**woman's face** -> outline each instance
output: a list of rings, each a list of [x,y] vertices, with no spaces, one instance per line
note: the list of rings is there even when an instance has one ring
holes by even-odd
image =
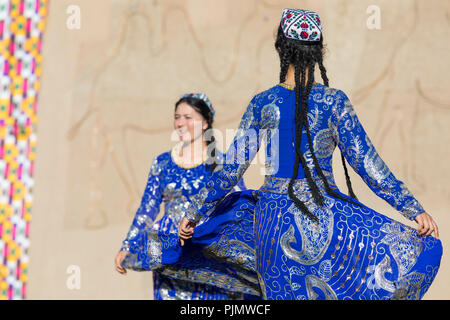
[[[180,103],[175,111],[174,120],[174,128],[179,136],[180,140],[184,142],[192,142],[202,136],[205,129],[207,129],[208,125],[203,116],[188,104],[186,103]]]

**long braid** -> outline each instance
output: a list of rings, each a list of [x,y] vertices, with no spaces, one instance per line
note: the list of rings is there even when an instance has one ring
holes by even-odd
[[[211,132],[209,135],[208,139],[206,139],[207,148],[208,158],[205,162],[210,165],[210,169],[209,167],[211,173],[214,172],[214,171],[217,166],[216,155],[217,155],[216,148],[216,142],[215,137],[212,133],[212,119],[211,117],[211,121],[208,121],[208,129],[207,127],[208,132]]]
[[[295,72],[296,90],[296,95],[295,100],[296,104],[295,119],[295,155],[294,168],[293,175],[289,183],[288,190],[289,196],[296,206],[305,214],[311,219],[315,221],[319,221],[317,217],[309,211],[305,204],[294,194],[293,186],[297,177],[300,161],[304,167],[304,162],[303,155],[300,149],[301,143],[301,135],[303,124],[301,120],[300,103],[299,103],[302,87],[300,83],[304,83],[304,66],[300,66],[296,64]],[[300,74],[302,75],[302,79],[300,81]]]
[[[346,179],[346,183],[349,193],[350,197],[354,198],[354,199],[358,200],[358,199],[354,193],[352,188],[350,179],[346,165],[345,158],[342,151],[341,152],[341,158],[344,169]]]
[[[309,122],[307,121],[306,120],[305,125],[307,133],[309,147],[313,160],[315,168],[317,172],[324,184],[325,189],[327,193],[332,195],[337,198],[344,200],[345,198],[340,195],[330,188],[329,183],[327,178],[326,178],[313,151],[313,145],[311,136],[309,128]],[[309,65],[308,84],[312,84],[314,76],[314,69],[315,63],[313,62]],[[357,203],[351,202],[355,204]]]
[[[344,169],[344,171],[346,179],[346,183],[347,187],[350,197],[356,199],[357,201],[357,197],[353,191],[350,179],[348,172],[344,155],[342,151],[343,150],[340,151],[341,155],[341,159]],[[324,83],[327,87],[329,86],[329,82],[326,74],[326,70],[323,64],[322,54],[318,62],[321,73],[321,76],[324,82]]]
[[[303,202],[295,195],[293,186],[298,175],[298,170],[301,162],[307,180],[312,192],[312,196],[316,204],[322,206],[324,198],[312,176],[301,149],[302,130],[304,124],[307,133],[309,149],[312,155],[314,167],[323,182],[327,193],[341,200],[360,206],[360,204],[342,196],[330,188],[329,184],[319,164],[314,152],[309,126],[307,109],[309,94],[311,92],[314,79],[314,75],[315,63],[318,63],[322,78],[325,86],[329,86],[329,82],[326,74],[326,70],[323,64],[322,41],[319,45],[305,46],[300,44],[294,40],[288,39],[284,37],[283,32],[280,25],[275,46],[279,53],[280,59],[280,83],[286,80],[287,71],[291,63],[295,68],[295,129],[295,158],[292,178],[289,183],[288,190],[289,197],[300,210],[312,220],[318,222],[318,217],[311,213]],[[351,197],[356,199],[352,189],[345,162],[343,162],[347,182],[347,186]],[[308,67],[308,79],[305,86],[306,71]]]
[[[290,50],[286,50],[281,56],[280,54],[280,83],[282,83],[285,81],[288,70],[290,64],[289,59],[291,52],[290,54]]]
[[[299,113],[301,124],[302,122],[302,127],[308,128],[307,109],[308,96],[312,88],[313,79],[309,78],[305,87],[304,82],[305,77],[306,79],[306,67],[310,67],[303,64],[302,71],[302,83],[300,84],[302,89],[300,115]],[[301,153],[301,159],[303,167],[304,172],[313,195],[315,202],[322,206],[323,203],[323,196],[314,179],[313,178],[311,170],[308,165],[304,157],[303,153]],[[298,83],[296,83],[296,87],[298,87]],[[299,62],[298,60],[297,66]]]
[[[321,74],[321,76],[323,80],[325,86],[329,87],[329,80],[326,74],[326,70],[323,64],[323,58],[321,54],[318,60],[318,63]]]

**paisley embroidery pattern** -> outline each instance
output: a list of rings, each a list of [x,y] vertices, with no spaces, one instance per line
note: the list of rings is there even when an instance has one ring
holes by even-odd
[[[337,300],[336,294],[334,292],[330,286],[324,281],[317,277],[313,275],[308,275],[305,282],[306,282],[308,297],[309,300],[316,300],[319,298],[319,294],[317,292],[319,291],[321,295],[321,298],[327,300]]]
[[[222,236],[220,240],[209,245],[203,249],[207,254],[210,253],[222,260],[226,263],[231,264],[238,266],[244,266],[249,269],[255,270],[255,260],[254,249],[246,244],[240,241],[236,240],[229,240],[226,236]]]

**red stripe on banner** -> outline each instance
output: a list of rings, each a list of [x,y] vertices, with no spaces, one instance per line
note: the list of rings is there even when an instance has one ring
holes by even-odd
[[[13,41],[10,42],[9,49],[11,55],[14,55],[15,46],[15,42],[12,36],[11,40]]]
[[[13,185],[14,184],[10,183],[10,195],[9,193],[10,199],[10,203],[11,201],[13,196],[14,190]]]
[[[28,84],[28,79],[26,79],[24,80],[23,93],[23,97],[26,97]]]
[[[8,60],[5,60],[4,65],[3,72],[6,77],[9,73],[9,65]]]
[[[26,27],[26,31],[28,36],[27,36],[28,38],[31,31],[31,19],[27,19]]]
[[[22,66],[22,61],[20,60],[18,60],[17,67],[17,74],[19,75],[21,74]]]

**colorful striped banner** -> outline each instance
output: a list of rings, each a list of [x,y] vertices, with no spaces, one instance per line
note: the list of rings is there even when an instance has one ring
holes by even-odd
[[[48,8],[48,0],[0,0],[0,156],[0,299],[24,299],[26,295],[26,285],[28,278],[28,267],[29,227],[31,216],[33,182],[33,171],[36,147],[37,105],[40,82],[42,58],[41,53],[43,32],[44,32]]]

